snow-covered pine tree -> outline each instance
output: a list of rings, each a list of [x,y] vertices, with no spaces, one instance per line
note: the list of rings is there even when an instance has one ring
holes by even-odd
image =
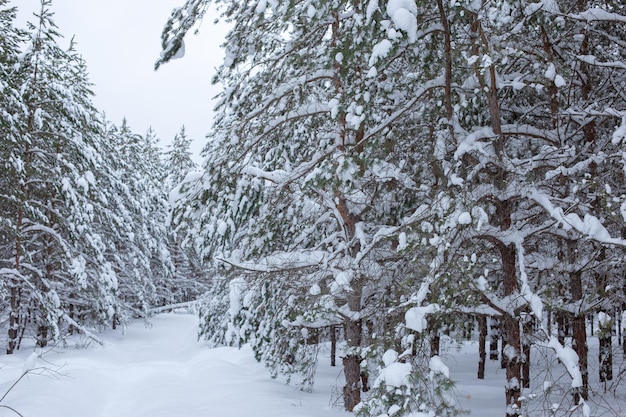
[[[344,390],[345,407],[351,411],[359,401],[364,379],[361,366],[367,323],[375,317],[392,274],[382,266],[396,256],[395,246],[402,227],[417,222],[430,187],[415,180],[429,167],[422,152],[429,143],[415,138],[429,129],[413,122],[425,106],[418,101],[444,84],[437,73],[431,79],[408,65],[415,40],[428,37],[439,28],[426,25],[424,33],[417,30],[416,7],[391,1],[387,9],[363,2],[271,3],[249,2],[218,2],[235,25],[227,39],[227,57],[216,78],[225,84],[214,132],[206,149],[205,175],[181,186],[182,197],[177,203],[177,220],[186,224],[203,254],[231,265],[235,270],[250,269],[283,278],[299,276],[300,292],[315,288],[305,299],[312,307],[326,311],[328,323],[338,316],[343,322],[346,345],[343,362],[347,381]],[[192,1],[174,12],[164,34],[164,51],[172,53],[191,23],[209,2]]]
[[[208,290],[208,277],[195,250],[192,245],[183,245],[182,237],[184,232],[176,231],[171,228],[169,232],[168,247],[172,259],[173,269],[173,274],[167,285],[160,287],[160,298],[170,303],[177,303],[195,300]],[[192,159],[192,153],[190,149],[192,139],[187,136],[186,130],[183,125],[162,157],[166,175],[164,183],[167,194],[175,193],[178,186],[188,175],[197,171],[198,167]]]
[[[75,306],[90,305],[92,311],[97,304],[107,312],[110,294],[95,288],[104,281],[110,281],[107,267],[94,260],[101,255],[102,247],[91,225],[94,205],[88,189],[94,185],[97,160],[93,145],[98,138],[100,121],[90,101],[92,96],[83,61],[70,45],[70,50],[63,50],[57,43],[60,38],[52,19],[49,2],[43,0],[36,24],[29,24],[30,36],[25,49],[14,69],[14,78],[18,83],[22,107],[14,113],[15,132],[12,148],[14,165],[18,169],[9,171],[14,187],[10,190],[15,206],[12,237],[14,245],[13,282],[16,288],[11,290],[8,352],[13,352],[27,331],[32,332],[41,346],[47,345],[49,339],[59,339],[62,323],[76,325],[69,313]],[[90,295],[102,295],[95,300]]]
[[[0,127],[1,131],[0,148],[2,163],[0,174],[0,228],[2,237],[0,243],[0,267],[2,278],[0,285],[0,294],[4,301],[2,314],[9,317],[9,323],[7,352],[12,353],[17,345],[22,297],[20,293],[21,283],[21,273],[17,265],[16,251],[19,247],[19,242],[17,237],[19,218],[18,214],[21,209],[20,192],[21,184],[17,176],[23,169],[22,155],[16,145],[20,140],[20,127],[15,116],[27,113],[19,91],[21,80],[16,69],[25,37],[13,24],[15,17],[15,8],[7,8],[8,1],[2,0],[0,4],[0,66],[0,86],[3,99],[0,103]]]
[[[610,120],[624,104],[618,98],[600,99],[601,84],[608,74],[591,73],[584,63],[591,60],[587,52],[593,43],[589,41],[586,24],[600,20],[619,20],[617,5],[606,5],[607,9],[593,9],[582,1],[557,5],[553,2],[488,2],[457,2],[451,6],[452,38],[455,44],[464,46],[454,64],[456,81],[453,96],[456,140],[448,140],[447,149],[454,151],[443,160],[451,183],[457,185],[448,222],[458,224],[445,239],[453,251],[477,266],[478,273],[460,276],[470,278],[465,285],[474,289],[479,297],[505,318],[505,354],[508,382],[506,387],[507,415],[521,415],[527,406],[520,402],[522,388],[530,383],[529,369],[524,366],[528,359],[531,340],[538,349],[553,349],[571,378],[570,390],[575,396],[558,399],[583,412],[586,408],[586,342],[583,335],[586,300],[594,297],[592,293],[582,294],[582,279],[593,283],[594,271],[604,271],[600,276],[607,277],[605,253],[611,243],[622,245],[618,230],[612,230],[608,218],[597,202],[597,187],[584,198],[580,195],[606,166],[606,177],[615,172],[609,161],[620,160],[610,149],[615,123]],[[573,312],[578,332],[573,345],[577,355],[548,331],[543,320],[544,306]],[[553,277],[562,272],[561,292],[554,291]],[[606,109],[594,110],[592,103],[606,102]],[[592,30],[594,39],[605,36],[606,32]],[[532,319],[537,331],[524,323]],[[607,71],[599,66],[593,71]]]
[[[146,137],[132,132],[125,119],[119,127],[109,124],[105,133],[107,148],[109,175],[107,179],[110,227],[106,238],[112,246],[108,256],[118,277],[119,285],[117,293],[120,303],[120,310],[116,312],[116,322],[124,322],[132,317],[146,317],[150,308],[155,305],[156,284],[165,282],[171,275],[172,266],[171,259],[167,246],[167,212],[166,193],[162,186],[162,182],[165,176],[154,136],[148,133]]]
[[[191,234],[206,257],[218,258],[233,266],[237,277],[244,268],[283,276],[287,268],[313,268],[322,278],[309,274],[330,311],[342,317],[351,349],[345,354],[348,383],[344,391],[347,409],[353,408],[360,384],[355,364],[363,352],[364,320],[388,276],[373,273],[392,254],[395,243],[428,261],[424,280],[417,280],[406,322],[408,329],[423,331],[432,312],[474,309],[501,316],[504,323],[504,361],[507,369],[506,414],[522,414],[521,391],[530,382],[529,345],[554,351],[571,378],[571,407],[586,411],[583,337],[570,350],[543,323],[544,306],[565,311],[576,305],[575,322],[583,326],[587,300],[607,298],[594,289],[623,288],[604,284],[617,276],[613,245],[621,246],[618,211],[606,209],[623,203],[611,190],[620,188],[622,158],[612,146],[622,145],[626,122],[616,130],[615,118],[623,117],[623,102],[613,86],[623,84],[620,31],[614,24],[624,20],[620,3],[554,2],[473,1],[437,2],[372,1],[344,3],[218,2],[235,25],[227,41],[227,60],[216,77],[226,85],[213,139],[206,148],[205,176],[186,182],[177,210],[179,220],[199,226]],[[177,49],[188,29],[205,13],[208,1],[192,0],[174,12],[163,36],[164,60]],[[549,290],[554,274],[567,286],[562,292]],[[580,295],[581,282],[593,283],[594,290]],[[598,178],[604,178],[603,199],[598,199]]]

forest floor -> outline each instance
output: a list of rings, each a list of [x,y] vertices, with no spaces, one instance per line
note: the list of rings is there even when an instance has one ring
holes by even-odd
[[[101,335],[105,346],[89,344],[86,339],[75,339],[75,345],[50,348],[40,357],[31,356],[33,350],[23,349],[16,355],[0,355],[0,398],[8,392],[0,402],[0,416],[49,417],[182,417],[218,416],[237,417],[344,417],[352,415],[343,411],[337,393],[341,384],[341,368],[329,366],[329,352],[323,349],[313,394],[285,384],[280,378],[272,379],[262,365],[256,362],[250,349],[223,348],[209,349],[205,343],[197,341],[197,319],[194,314],[160,314],[152,319],[152,327],[146,327],[142,321],[133,322],[124,333],[111,331]],[[462,407],[471,411],[471,415],[481,417],[501,417],[504,413],[504,372],[495,361],[488,361],[485,380],[476,380],[477,358],[477,344],[469,342],[457,347],[448,346],[442,358],[450,368],[450,377],[455,380],[458,399]],[[32,369],[14,388],[9,389],[26,369]]]

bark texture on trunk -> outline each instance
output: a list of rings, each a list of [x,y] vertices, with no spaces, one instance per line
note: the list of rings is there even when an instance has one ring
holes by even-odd
[[[599,353],[599,378],[600,382],[605,382],[613,380],[613,372],[612,368],[613,363],[612,346],[612,321],[603,322],[601,320],[598,325]]]
[[[490,341],[489,344],[489,359],[498,361],[499,357],[499,352],[498,347],[500,336],[500,320],[497,318],[492,316],[489,320],[489,327],[490,325],[489,334]]]
[[[521,411],[521,383],[522,379],[521,370],[521,343],[520,324],[516,314],[514,315],[507,314],[504,319],[506,338],[506,345],[503,357],[506,356],[506,381],[505,393],[507,408],[506,413],[507,417],[519,416]],[[502,255],[504,278],[504,295],[507,296],[513,295],[517,289],[516,266],[516,249],[514,244],[510,244],[503,249]]]
[[[337,336],[337,330],[335,326],[331,326],[330,329],[331,348],[330,357],[330,364],[332,367],[336,366],[336,358]]]
[[[572,330],[573,334],[572,341],[572,347],[579,357],[579,367],[582,377],[582,386],[576,389],[574,393],[574,401],[577,405],[581,397],[585,400],[588,400],[588,389],[589,385],[588,368],[588,349],[586,328],[585,311],[579,308],[574,315],[572,323]],[[582,271],[577,271],[570,274],[570,289],[572,297],[572,301],[581,305],[583,297]],[[576,242],[568,241],[568,250],[571,262],[575,262],[575,248]]]
[[[16,349],[18,341],[19,317],[19,291],[17,279],[13,278],[11,279],[10,296],[10,311],[9,318],[8,337],[7,354],[13,354]]]
[[[530,379],[531,371],[530,367],[531,349],[531,337],[533,329],[533,320],[531,316],[527,315],[524,319],[522,327],[523,331],[521,340],[522,344],[521,370],[522,384],[522,388],[530,388]]]
[[[479,379],[485,379],[486,350],[487,328],[487,317],[483,315],[478,316],[479,340],[479,359],[477,377]]]
[[[427,319],[430,350],[430,357],[436,356],[440,354],[440,340],[441,342],[438,326],[432,316],[428,316]]]
[[[361,337],[362,327],[361,320],[351,321],[353,320],[347,320],[344,325],[345,327],[345,334],[349,352],[343,359],[343,365],[346,383],[343,389],[344,401],[344,406],[346,410],[351,412],[354,408],[361,400],[361,391],[362,387],[361,382],[361,356],[352,351],[361,347]]]

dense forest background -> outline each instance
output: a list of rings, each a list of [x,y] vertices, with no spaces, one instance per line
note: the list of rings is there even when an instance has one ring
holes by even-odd
[[[165,156],[158,151],[154,133],[134,134],[127,125],[112,126],[91,106],[86,67],[75,50],[61,48],[47,7],[24,32],[12,27],[13,12],[2,3],[2,128],[1,273],[9,353],[27,333],[43,345],[77,329],[86,332],[148,315],[155,307],[198,298],[201,334],[216,345],[249,345],[274,375],[285,374],[308,390],[313,384],[319,344],[338,346],[345,382],[341,393],[346,409],[362,416],[457,415],[452,382],[438,355],[441,337],[479,339],[478,378],[483,377],[486,358],[500,360],[508,381],[502,392],[507,415],[618,415],[623,407],[626,214],[626,58],[626,6],[620,1],[355,0],[287,1],[190,0],[172,12],[163,32],[163,53],[156,68],[177,55],[189,30],[215,10],[232,26],[225,43],[226,58],[213,80],[224,86],[200,171],[193,174],[184,129]],[[589,357],[590,340],[598,341],[597,357]]]
[[[167,151],[160,149],[156,132],[134,133],[125,121],[119,126],[113,125],[93,106],[87,67],[73,43],[62,38],[54,24],[50,1],[43,1],[40,13],[26,28],[14,28],[15,10],[4,0],[0,4],[0,86],[2,90],[0,106],[1,153],[0,186],[0,292],[3,300],[1,313],[7,353],[17,350],[24,338],[36,338],[39,347],[60,340],[68,333],[118,326],[135,317],[147,317],[153,307],[193,300],[208,288],[206,276],[192,252],[180,248],[180,241],[168,220],[169,192],[194,165],[189,149],[190,141],[183,126]]]

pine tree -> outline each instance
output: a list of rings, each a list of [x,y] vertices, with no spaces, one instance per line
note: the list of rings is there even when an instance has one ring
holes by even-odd
[[[428,129],[409,122],[425,108],[417,102],[440,83],[437,76],[415,75],[422,82],[412,83],[403,76],[410,67],[412,45],[417,39],[417,25],[405,26],[400,18],[388,27],[393,44],[386,38],[388,33],[379,29],[384,23],[385,11],[356,2],[322,2],[314,4],[285,4],[227,3],[225,15],[233,17],[235,25],[228,38],[227,59],[216,77],[226,85],[213,135],[204,152],[207,157],[204,176],[181,186],[182,197],[176,204],[177,221],[185,224],[204,256],[235,266],[234,270],[263,271],[281,280],[298,272],[301,292],[315,285],[322,290],[306,297],[308,308],[326,311],[328,322],[334,316],[342,317],[346,346],[343,363],[347,381],[344,390],[345,409],[352,410],[360,400],[361,391],[366,389],[361,352],[367,351],[365,323],[376,315],[376,299],[388,281],[381,265],[395,256],[394,243],[402,226],[415,222],[428,187],[414,180],[429,164],[417,150],[426,144],[412,138]],[[185,10],[198,10],[201,2],[192,2],[174,13],[168,27],[186,24]],[[416,22],[416,10],[401,9]],[[410,126],[407,131],[395,130],[395,125]],[[284,27],[291,27],[286,37]]]
[[[251,323],[261,323],[258,274],[273,280],[292,279],[294,283],[287,291],[311,292],[303,297],[304,309],[341,317],[344,331],[345,408],[352,411],[360,400],[364,371],[362,361],[371,351],[379,362],[392,340],[372,340],[370,329],[388,329],[391,324],[375,318],[389,302],[383,295],[391,291],[407,311],[404,325],[395,319],[399,349],[409,347],[417,332],[436,354],[437,323],[457,321],[466,312],[495,315],[502,322],[503,362],[506,369],[506,415],[515,416],[526,413],[522,392],[531,382],[530,349],[551,349],[571,378],[567,397],[548,402],[569,403],[568,409],[587,409],[588,387],[585,317],[593,304],[602,305],[603,338],[608,341],[609,309],[620,308],[622,239],[620,226],[623,200],[614,190],[623,189],[623,156],[617,151],[626,136],[619,87],[623,84],[622,29],[614,23],[625,20],[621,3],[500,1],[410,2],[393,1],[308,3],[217,1],[234,25],[227,39],[227,55],[215,79],[225,85],[212,135],[206,149],[205,173],[182,184],[174,218],[189,232],[188,238],[221,276],[242,282],[257,303],[237,307]],[[174,12],[163,34],[163,63],[177,51],[186,32],[206,13],[209,1],[191,0]],[[552,334],[544,323],[544,310],[571,317],[575,330],[573,350]],[[414,410],[404,396],[392,400],[382,388],[361,411],[383,414],[395,403],[407,416]],[[409,393],[412,381],[424,389],[425,362],[416,360],[406,387]],[[609,345],[601,348],[601,378],[609,379]],[[384,365],[397,368],[405,356],[388,354]],[[209,322],[205,330],[218,328],[245,332],[244,328]],[[394,281],[397,271],[410,271],[420,277]],[[437,400],[426,405],[441,412]],[[237,286],[220,285],[223,292]]]
[[[1,198],[0,203],[1,256],[2,262],[0,266],[3,278],[0,285],[0,295],[9,302],[2,304],[7,306],[9,311],[3,312],[9,316],[9,344],[7,348],[7,353],[12,353],[17,344],[20,318],[20,303],[22,299],[20,292],[21,282],[21,273],[16,266],[19,256],[17,235],[20,219],[18,215],[20,208],[19,192],[21,185],[18,179],[18,175],[23,169],[22,156],[16,146],[20,139],[20,127],[15,117],[26,113],[26,109],[19,93],[20,81],[16,67],[19,61],[20,48],[25,40],[24,34],[12,25],[15,18],[15,8],[6,8],[8,2],[4,0],[0,4],[0,43],[0,86],[3,99],[0,104],[0,117],[2,164],[0,179]]]
[[[167,231],[166,226],[167,207],[165,199],[165,192],[161,186],[164,176],[159,154],[155,146],[156,139],[150,131],[144,136],[134,133],[125,120],[120,127],[109,125],[106,132],[106,140],[109,145],[106,151],[109,166],[108,191],[109,212],[111,216],[107,239],[111,244],[111,250],[108,255],[119,280],[118,296],[121,304],[120,310],[116,312],[116,321],[124,322],[133,317],[147,317],[149,310],[156,302],[157,285],[163,283],[171,274],[171,258],[166,246]]]
[[[95,282],[109,273],[104,265],[93,266],[93,259],[98,257],[102,249],[91,226],[93,205],[88,189],[95,184],[94,174],[97,156],[92,145],[98,138],[100,122],[90,100],[92,95],[83,61],[73,48],[64,51],[58,44],[60,37],[53,22],[49,2],[43,1],[37,24],[29,24],[30,37],[25,52],[15,66],[15,80],[20,83],[19,88],[23,111],[15,114],[14,121],[18,135],[11,145],[18,170],[8,172],[12,175],[11,182],[18,186],[10,189],[15,206],[13,233],[14,254],[8,352],[14,351],[27,330],[33,331],[39,345],[45,346],[50,339],[58,340],[61,334],[61,324],[75,323],[68,313],[74,306],[89,302],[80,296],[80,289],[92,288],[93,282],[87,279],[86,268],[97,272]],[[104,303],[100,306],[106,311],[109,307]],[[98,298],[94,303],[101,303],[103,298]],[[34,329],[29,329],[29,323],[33,323]],[[101,294],[105,299],[110,294]]]
[[[184,246],[182,241],[183,231],[169,230],[168,249],[171,255],[173,266],[173,274],[167,285],[162,288],[166,292],[160,297],[168,300],[172,304],[194,300],[208,290],[208,277],[194,248],[189,245]],[[185,127],[182,126],[180,132],[176,134],[164,157],[164,162],[166,177],[164,183],[168,197],[177,193],[177,188],[189,174],[193,174],[198,168],[192,158],[190,147],[192,139],[187,137]]]

